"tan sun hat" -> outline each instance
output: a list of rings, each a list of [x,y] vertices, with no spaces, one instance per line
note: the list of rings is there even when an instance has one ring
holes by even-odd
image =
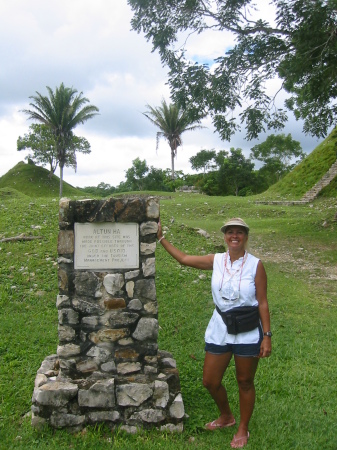
[[[249,231],[249,226],[240,218],[233,218],[229,220],[221,227],[221,230],[224,234],[229,226],[235,226],[233,225],[245,227],[243,228],[245,228],[248,234]]]

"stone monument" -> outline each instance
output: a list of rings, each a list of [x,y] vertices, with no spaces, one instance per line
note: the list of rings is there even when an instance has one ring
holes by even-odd
[[[155,427],[165,430],[182,432],[183,428],[184,407],[180,389],[180,383],[175,361],[170,353],[158,350],[158,309],[155,282],[155,260],[156,238],[159,216],[159,201],[152,197],[137,197],[125,199],[91,200],[73,201],[61,198],[59,212],[58,265],[59,293],[57,297],[59,343],[56,354],[46,357],[37,373],[32,401],[32,425],[37,427],[47,424],[55,428],[66,428],[76,432],[89,424],[106,423],[112,427],[119,426],[129,432]]]

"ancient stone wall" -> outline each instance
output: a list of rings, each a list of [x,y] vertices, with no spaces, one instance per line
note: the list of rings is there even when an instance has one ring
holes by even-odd
[[[37,373],[32,402],[32,426],[48,423],[51,427],[78,430],[89,424],[104,422],[113,426],[120,426],[130,432],[155,426],[163,430],[182,431],[184,411],[176,362],[168,352],[158,350],[158,308],[155,283],[155,257],[157,225],[159,217],[159,204],[157,198],[139,198],[73,201],[66,199],[61,199],[59,212],[58,263],[59,293],[57,297],[59,343],[56,354],[46,357]],[[81,224],[89,224],[87,235],[82,233]],[[135,236],[129,236],[127,227],[122,224],[130,224]]]

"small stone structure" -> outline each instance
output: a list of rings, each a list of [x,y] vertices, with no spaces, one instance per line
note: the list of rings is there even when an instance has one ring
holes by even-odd
[[[183,428],[184,408],[176,364],[170,353],[158,350],[158,310],[155,283],[155,256],[157,225],[159,217],[159,201],[152,197],[141,198],[75,201],[61,199],[59,212],[58,265],[59,294],[57,298],[59,343],[56,354],[46,357],[37,373],[32,401],[32,425],[36,427],[47,424],[55,428],[66,428],[75,432],[89,424],[106,423],[112,427],[119,426],[129,432],[155,427],[165,430],[182,432]]]

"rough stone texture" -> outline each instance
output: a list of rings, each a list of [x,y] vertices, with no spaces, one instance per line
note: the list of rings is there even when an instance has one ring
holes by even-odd
[[[137,198],[75,201],[64,198],[60,200],[59,214],[58,261],[58,281],[59,291],[56,302],[58,313],[58,333],[59,343],[56,354],[46,357],[36,375],[32,403],[32,427],[41,428],[47,424],[55,428],[65,428],[72,432],[79,431],[87,425],[104,422],[114,427],[118,426],[129,433],[138,432],[145,428],[157,427],[166,432],[182,432],[184,412],[179,376],[175,361],[170,353],[158,350],[158,308],[155,283],[155,254],[159,215],[159,203],[156,198],[136,197]],[[140,253],[138,269],[132,270],[124,268],[111,270],[74,270],[75,223],[101,223],[105,222],[135,223],[139,225],[138,236]]]

